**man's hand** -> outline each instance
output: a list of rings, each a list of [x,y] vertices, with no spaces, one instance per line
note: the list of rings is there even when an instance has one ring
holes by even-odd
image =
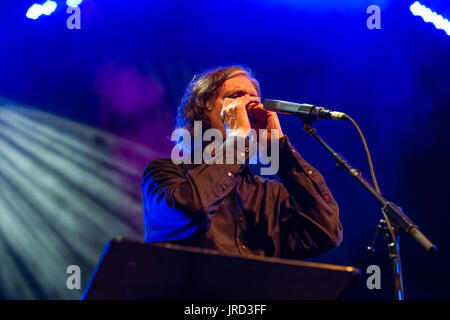
[[[255,129],[258,136],[259,132],[259,129],[267,129],[267,137],[259,137],[267,139],[267,145],[270,146],[272,139],[280,139],[283,135],[277,113],[264,109],[261,103],[261,98],[247,95],[241,97],[233,99],[229,98],[225,98],[224,101],[221,116],[224,123],[227,135],[237,135],[245,137],[249,135],[251,129]],[[271,129],[276,129],[273,137],[272,134]]]
[[[280,123],[276,112],[271,111],[264,109],[259,99],[257,103],[252,102],[248,105],[247,109],[247,113],[251,124],[251,128],[256,130],[259,135],[259,129],[267,129],[267,145],[270,146],[272,139],[280,139],[283,135]],[[271,129],[277,129],[272,137]],[[259,138],[264,138],[263,136]]]
[[[256,104],[260,104],[260,98],[248,95],[245,95],[235,99],[229,98],[225,98],[223,104],[221,115],[226,130],[227,136],[232,135],[236,135],[244,137],[248,136],[251,128],[249,119],[247,113],[246,109],[248,105],[252,103]]]

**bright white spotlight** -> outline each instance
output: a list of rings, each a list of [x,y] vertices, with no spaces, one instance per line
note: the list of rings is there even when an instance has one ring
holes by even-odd
[[[31,6],[27,11],[26,16],[31,19],[35,20],[39,18],[42,14],[47,15],[47,16],[54,12],[57,6],[56,2],[55,1],[47,0],[46,2],[41,5],[36,3]]]
[[[410,6],[410,10],[413,14],[413,15],[422,17],[425,22],[430,22],[438,29],[444,30],[448,36],[449,34],[450,36],[450,24],[449,20],[446,19],[440,15],[434,12],[430,9],[423,5],[418,1],[416,1]]]
[[[52,1],[46,1],[42,6],[42,12],[43,14],[48,16],[49,15],[52,13],[53,13],[57,6],[56,2]]]
[[[26,18],[27,17],[30,19],[36,20],[42,13],[42,6],[38,4],[33,4],[28,10],[26,14]]]
[[[77,7],[81,4],[83,0],[66,0],[66,5],[69,7]]]

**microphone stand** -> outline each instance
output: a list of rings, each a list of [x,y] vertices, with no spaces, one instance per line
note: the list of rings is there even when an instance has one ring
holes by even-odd
[[[316,133],[316,129],[312,127],[313,120],[307,120],[300,117],[303,122],[303,130],[309,135],[313,137],[333,155],[338,169],[345,169],[381,204],[381,210],[385,220],[381,220],[377,228],[377,232],[371,246],[367,248],[369,252],[374,252],[373,245],[379,233],[383,231],[387,244],[389,255],[392,265],[392,271],[394,283],[395,295],[396,300],[405,300],[403,285],[402,273],[399,244],[399,234],[406,233],[413,237],[426,251],[431,252],[436,251],[436,246],[420,231],[418,226],[397,206],[393,203],[388,201],[377,192],[362,176],[360,171],[352,167],[341,155],[336,152]]]

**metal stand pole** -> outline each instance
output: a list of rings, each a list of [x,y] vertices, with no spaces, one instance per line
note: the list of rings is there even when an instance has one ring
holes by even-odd
[[[321,137],[317,135],[316,131],[312,126],[312,121],[303,120],[303,129],[307,134],[313,137],[332,154],[336,162],[338,169],[345,169],[373,196],[379,201],[382,206],[382,211],[384,218],[377,229],[377,236],[382,230],[388,243],[388,247],[389,257],[392,263],[395,293],[396,300],[403,300],[404,298],[402,274],[398,236],[400,233],[404,232],[410,235],[429,252],[435,251],[436,247],[423,233],[419,231],[419,227],[410,219],[403,212],[399,207],[383,198],[362,176],[360,171],[354,168],[339,154],[332,149]],[[367,249],[373,252],[373,245]]]

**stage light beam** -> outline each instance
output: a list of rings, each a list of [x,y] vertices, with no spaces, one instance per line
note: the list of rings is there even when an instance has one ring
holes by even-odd
[[[440,29],[446,32],[446,34],[450,36],[450,23],[447,19],[440,15],[423,5],[419,1],[415,1],[410,7],[410,11],[411,11],[413,15],[422,17],[425,22],[429,22],[433,24],[437,29]]]
[[[2,267],[0,271],[1,294],[11,299],[79,299],[81,292],[68,290],[65,286],[67,275],[65,271],[68,265],[76,264],[84,271],[86,281],[95,266],[106,242],[114,237],[119,236],[135,239],[143,239],[142,207],[139,181],[143,170],[143,165],[137,166],[131,163],[140,159],[158,157],[157,153],[143,146],[91,127],[38,110],[17,107],[14,103],[0,99],[0,259]]]

